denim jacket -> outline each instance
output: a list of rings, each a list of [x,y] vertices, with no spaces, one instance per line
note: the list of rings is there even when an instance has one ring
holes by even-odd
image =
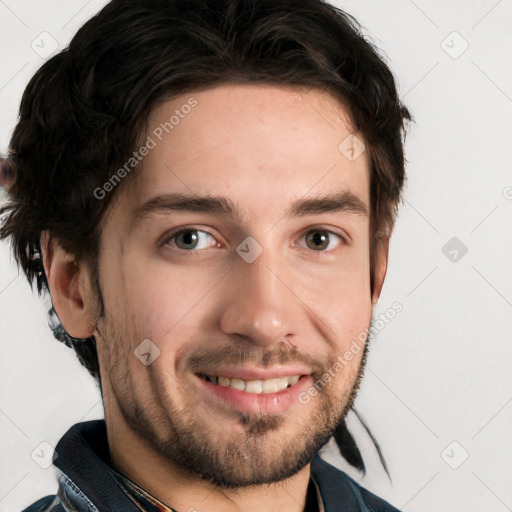
[[[57,455],[53,463],[57,467],[58,489],[57,494],[44,497],[26,508],[23,512],[140,512],[141,508],[137,505],[120,483],[118,476],[112,469],[108,446],[105,420],[94,420],[76,424],[69,429],[60,440],[55,449]],[[324,512],[399,512],[396,508],[363,488],[346,474],[328,463],[316,455],[311,462],[311,477],[321,498],[320,506]],[[148,501],[147,510],[156,510]]]

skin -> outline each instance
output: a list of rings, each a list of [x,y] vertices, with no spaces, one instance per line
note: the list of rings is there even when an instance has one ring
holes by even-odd
[[[280,413],[242,412],[210,398],[192,370],[192,358],[201,355],[213,366],[226,362],[232,366],[276,368],[298,363],[310,369],[316,381],[369,325],[386,274],[389,236],[376,246],[374,291],[370,292],[369,217],[348,212],[323,212],[288,218],[284,214],[295,199],[344,191],[352,192],[370,210],[368,152],[351,162],[337,147],[352,132],[346,109],[327,92],[265,85],[225,84],[164,102],[151,113],[148,135],[193,96],[198,104],[144,159],[141,174],[121,192],[108,218],[100,240],[99,279],[106,315],[101,319],[89,271],[84,265],[72,266],[72,258],[46,233],[41,242],[53,304],[66,331],[77,337],[96,336],[109,444],[114,466],[137,483],[178,510],[241,511],[303,511],[310,472],[310,455],[322,446],[354,397],[362,367],[362,350],[306,405],[297,401]],[[210,194],[228,197],[239,210],[240,220],[226,218],[212,213],[164,211],[149,216],[133,226],[135,208],[162,192]],[[160,355],[147,367],[134,356],[134,349],[147,338],[160,349]],[[235,250],[250,235],[264,250],[254,262],[248,264]],[[190,255],[191,240],[177,237],[160,247],[159,243],[176,228],[198,229],[197,253]],[[318,231],[329,238],[325,244],[307,238]]]

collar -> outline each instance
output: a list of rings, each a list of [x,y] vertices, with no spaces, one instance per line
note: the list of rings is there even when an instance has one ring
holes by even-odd
[[[58,495],[61,499],[72,503],[76,510],[88,512],[110,512],[114,511],[133,512],[140,512],[140,508],[124,489],[111,469],[113,466],[109,451],[105,421],[103,419],[83,422],[74,425],[65,433],[56,446],[56,457],[54,463],[59,472],[59,490]],[[317,453],[311,462],[311,475],[321,507],[320,512],[368,512],[378,506],[380,511],[396,512],[396,509],[361,487],[346,474],[325,461]]]
[[[141,487],[131,479],[111,467],[109,469],[113,474],[118,483],[124,490],[140,510],[146,512],[176,512],[176,510],[162,501],[152,494]],[[305,512],[325,512],[319,488],[314,478],[311,476],[307,492]]]

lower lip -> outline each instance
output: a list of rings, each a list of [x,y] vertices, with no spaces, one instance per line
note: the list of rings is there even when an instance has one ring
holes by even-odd
[[[255,412],[271,414],[278,414],[288,409],[295,403],[300,403],[298,399],[298,395],[312,385],[313,379],[311,375],[305,375],[300,378],[295,385],[274,393],[251,393],[212,383],[196,375],[197,378],[207,394],[239,410],[247,412]]]

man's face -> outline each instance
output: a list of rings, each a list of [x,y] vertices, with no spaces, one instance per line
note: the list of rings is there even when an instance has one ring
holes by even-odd
[[[363,349],[341,369],[334,365],[371,321],[369,249],[369,218],[360,207],[369,211],[369,167],[366,152],[355,159],[338,147],[352,132],[345,109],[329,95],[318,91],[301,92],[291,88],[239,84],[227,85],[178,97],[158,107],[151,115],[148,134],[156,144],[144,159],[142,172],[120,196],[102,234],[98,274],[107,316],[99,320],[96,331],[107,424],[116,431],[124,425],[175,466],[230,488],[285,479],[304,467],[330,436],[356,390]],[[226,198],[219,204],[232,206],[233,215],[209,205],[190,211],[173,207],[169,201],[176,194]],[[300,202],[329,195],[352,200],[341,204],[333,200],[309,209]],[[182,114],[168,133],[156,130],[178,111]],[[318,379],[323,379],[321,392],[312,395],[307,393]],[[197,101],[196,107],[182,109],[191,96]],[[321,377],[330,370],[331,379]]]

